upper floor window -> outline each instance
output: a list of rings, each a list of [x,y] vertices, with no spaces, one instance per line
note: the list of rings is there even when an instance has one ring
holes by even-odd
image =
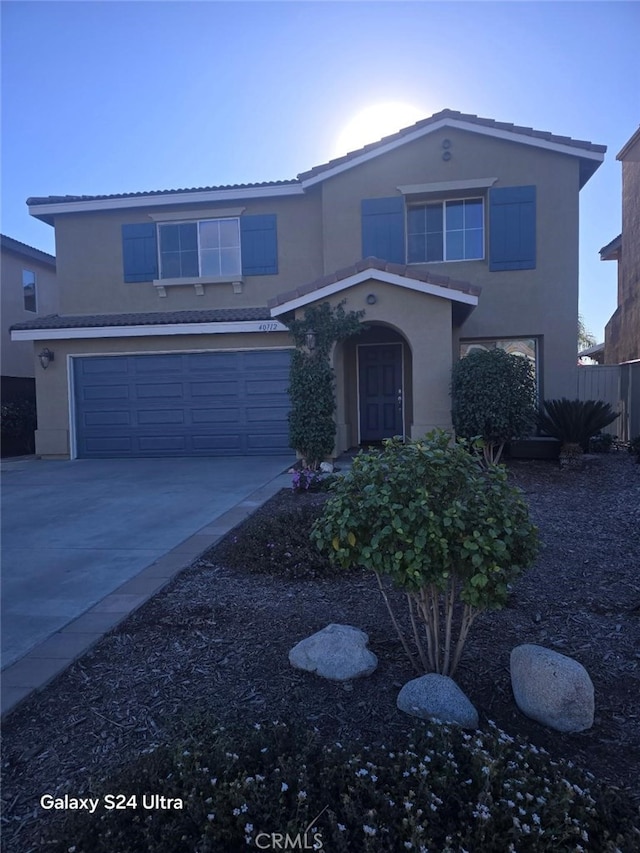
[[[22,274],[23,297],[24,303],[24,310],[31,312],[37,312],[36,295],[36,277],[34,272],[29,270],[23,269]]]
[[[159,225],[160,279],[167,279],[210,276],[215,277],[237,276],[241,274],[240,225],[238,218],[226,218]]]
[[[407,208],[407,262],[414,263],[479,259],[484,258],[484,207],[482,198],[474,198],[437,202],[412,206]]]

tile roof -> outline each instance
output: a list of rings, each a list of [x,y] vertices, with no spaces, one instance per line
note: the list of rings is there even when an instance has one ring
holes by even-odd
[[[445,109],[410,126],[338,158],[333,159],[299,174],[296,179],[188,188],[157,190],[99,195],[57,195],[42,197],[31,197],[27,199],[27,204],[32,207],[42,205],[138,198],[208,192],[254,190],[262,188],[274,188],[292,186],[301,186],[307,180],[315,177],[385,146],[417,131],[448,119],[475,125],[498,131],[508,132],[532,139],[545,141],[575,148],[578,157],[580,151],[605,154],[606,146],[521,126],[480,117],[449,109]]]
[[[273,308],[312,293],[329,285],[342,281],[367,270],[375,270],[387,272],[396,275],[477,296],[482,292],[480,287],[465,281],[456,280],[411,266],[392,263],[373,257],[369,257],[350,266],[289,291],[278,295],[268,301],[268,307]]]
[[[190,324],[224,322],[237,322],[273,319],[265,306],[255,308],[234,308],[184,311],[82,315],[49,315],[21,323],[13,324],[10,330],[36,330],[113,327]]]
[[[116,199],[139,198],[149,196],[211,192],[230,190],[252,190],[267,187],[274,187],[298,185],[299,181],[295,179],[289,180],[269,181],[254,183],[247,183],[200,187],[156,190],[98,195],[57,195],[42,197],[31,197],[27,199],[27,205],[34,206],[48,204]]]
[[[447,119],[473,124],[495,130],[513,133],[532,138],[564,145],[592,152],[606,153],[606,146],[596,144],[583,140],[579,140],[545,131],[539,131],[529,127],[521,126],[480,117],[474,114],[467,114],[449,109],[445,109],[433,115],[376,142],[371,143],[358,150],[332,160],[327,163],[314,167],[306,172],[299,174],[298,178],[303,181],[343,164],[367,152],[373,151],[412,133]]]
[[[3,249],[29,257],[55,267],[56,261],[55,256],[5,235],[0,235],[0,244]]]

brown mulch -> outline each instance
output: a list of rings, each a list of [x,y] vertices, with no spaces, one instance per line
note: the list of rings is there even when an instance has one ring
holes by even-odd
[[[221,561],[224,543],[200,559],[40,693],[18,708],[4,723],[2,849],[14,853],[42,850],[42,831],[53,818],[37,806],[42,793],[89,795],[92,782],[178,730],[181,715],[207,710],[222,721],[292,719],[314,726],[329,737],[359,736],[374,741],[412,727],[415,722],[395,709],[397,690],[414,675],[393,630],[374,578],[361,571],[330,579],[296,581],[230,568]],[[565,758],[590,771],[605,785],[622,789],[640,802],[640,466],[625,452],[589,457],[582,471],[562,472],[550,462],[511,462],[511,480],[524,490],[544,545],[534,567],[517,582],[507,609],[482,615],[473,626],[456,680],[480,712],[482,727],[489,718],[511,734],[522,734],[557,758]],[[514,645],[524,642],[542,644],[576,658],[586,667],[595,685],[596,713],[593,728],[579,734],[560,734],[523,717],[514,704],[509,677],[509,654]],[[380,664],[372,677],[338,685],[289,667],[288,651],[298,641],[332,622],[354,624],[367,632]],[[258,512],[272,513],[301,501],[322,503],[323,496],[280,493]]]

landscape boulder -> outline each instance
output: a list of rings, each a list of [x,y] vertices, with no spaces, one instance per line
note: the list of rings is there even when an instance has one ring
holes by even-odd
[[[592,727],[594,717],[594,691],[593,684],[585,668],[576,660],[547,648],[532,644],[524,644],[514,648],[511,653],[510,666],[512,689],[517,706],[527,716],[546,726],[562,732],[578,732]]]
[[[402,711],[418,718],[457,725],[464,728],[476,729],[479,723],[478,714],[475,708],[455,682],[449,677],[434,673],[430,673],[406,683],[401,689],[397,699],[397,707]]]
[[[377,667],[377,656],[367,649],[368,635],[354,626],[331,624],[320,631],[298,643],[289,653],[289,661],[293,667],[313,672],[322,677],[337,681],[346,681],[371,674]]]

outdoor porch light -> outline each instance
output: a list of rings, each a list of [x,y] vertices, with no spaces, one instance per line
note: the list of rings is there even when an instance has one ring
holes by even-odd
[[[41,365],[43,369],[47,369],[49,365],[54,359],[54,353],[49,349],[45,347],[38,355]]]
[[[315,350],[316,344],[316,336],[314,330],[310,329],[306,334],[305,339],[307,348],[311,351]]]

